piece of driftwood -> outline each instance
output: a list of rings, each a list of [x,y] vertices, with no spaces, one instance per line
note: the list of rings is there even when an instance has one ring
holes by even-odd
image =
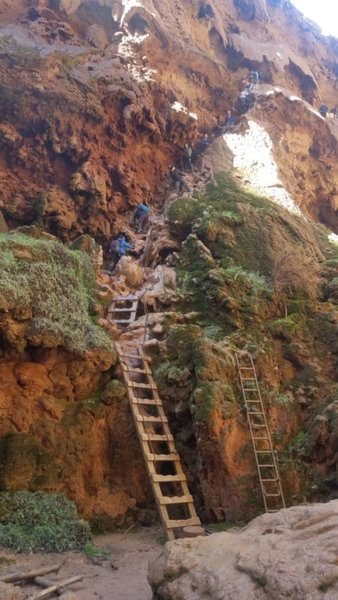
[[[39,600],[43,598],[46,598],[60,589],[65,587],[71,584],[79,581],[83,579],[83,575],[78,575],[80,576],[75,576],[56,583],[42,591],[29,597],[29,599],[27,600]]]
[[[35,577],[33,581],[33,583],[40,586],[44,588],[47,588],[52,586],[56,583],[55,582],[45,577]],[[57,595],[61,595],[65,590],[57,590],[56,593]]]
[[[17,572],[0,577],[0,581],[6,583],[11,583],[16,582],[22,580],[34,579],[36,577],[47,574],[51,573],[58,572],[60,568],[60,565],[53,565],[55,566],[41,568],[33,571],[23,572]]]

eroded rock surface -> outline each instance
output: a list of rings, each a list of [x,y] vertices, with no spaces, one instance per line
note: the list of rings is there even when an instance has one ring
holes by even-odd
[[[338,501],[333,501],[327,504],[294,507],[275,514],[267,514],[256,519],[242,530],[236,530],[193,539],[178,540],[167,544],[161,554],[150,564],[148,578],[153,590],[156,600],[229,600],[233,598],[240,600],[271,600],[285,598],[296,600],[304,598],[333,600],[338,595],[338,568],[337,563],[338,541]]]

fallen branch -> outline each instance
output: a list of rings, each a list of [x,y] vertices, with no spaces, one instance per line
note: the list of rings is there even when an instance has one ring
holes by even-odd
[[[53,587],[51,586],[55,585],[55,581],[53,581],[47,578],[43,577],[35,577],[33,581],[36,585],[39,585],[44,588]],[[57,595],[61,595],[65,590],[58,590],[56,591]]]
[[[59,571],[61,565],[55,565],[51,567],[45,567],[37,570],[25,572],[17,572],[1,577],[0,581],[6,583],[11,583],[16,582],[22,580],[33,579],[38,576],[47,574]]]
[[[46,598],[60,589],[65,587],[71,584],[79,581],[83,579],[83,575],[79,575],[79,576],[72,577],[59,582],[36,594],[28,598],[30,599],[27,600],[39,600],[43,598]]]

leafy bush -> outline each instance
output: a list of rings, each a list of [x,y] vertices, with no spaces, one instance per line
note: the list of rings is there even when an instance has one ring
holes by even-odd
[[[61,494],[47,494],[40,492],[32,493],[23,491],[21,492],[0,494],[0,546],[19,553],[36,551],[55,552],[62,552],[68,550],[77,550],[82,549],[91,537],[88,523],[79,518],[75,504]]]

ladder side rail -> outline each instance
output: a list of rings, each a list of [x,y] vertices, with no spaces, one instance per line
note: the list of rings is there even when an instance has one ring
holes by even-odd
[[[274,471],[276,475],[275,479],[283,506],[285,508],[285,502],[282,490],[278,468],[273,448],[272,441],[269,429],[264,406],[260,391],[259,385],[255,368],[251,354],[247,353],[250,360],[252,373],[253,372],[255,384],[255,391],[257,391],[259,402],[264,423],[262,423],[262,428],[264,428],[267,434],[267,439],[266,441],[269,447],[265,453],[271,455]],[[247,419],[251,436],[255,459],[258,475],[262,492],[263,500],[266,512],[269,512],[268,503],[268,497],[266,497],[266,492],[263,479],[261,472],[259,458],[257,453],[258,449],[256,446],[256,442],[249,413],[249,407],[250,399],[247,400],[245,389],[245,385],[242,377],[240,361],[236,352],[235,355],[239,373],[241,387],[247,414]],[[247,366],[245,370],[249,370]]]
[[[247,403],[241,372],[240,369],[240,365],[239,358],[236,352],[236,358],[238,369],[240,380],[241,388],[246,410],[247,422],[248,422],[251,439],[254,452],[254,456],[256,465],[257,472],[259,479],[265,510],[265,512],[268,512],[267,501],[264,491],[263,484],[261,480],[259,465],[258,456],[256,450],[253,432],[252,425],[249,413],[249,407]]]
[[[258,392],[262,407],[262,411],[264,416],[264,420],[266,424],[267,429],[267,433],[269,440],[269,444],[271,448],[272,458],[273,458],[273,462],[277,476],[278,481],[278,485],[280,492],[281,496],[281,500],[284,508],[286,507],[285,502],[284,496],[281,484],[279,470],[272,441],[271,435],[266,416],[266,413],[258,382],[256,370],[251,353],[248,353],[252,367]]]
[[[147,454],[151,453],[151,448],[149,447],[149,441],[145,441],[142,436],[142,434],[139,422],[137,420],[135,412],[133,403],[130,401],[128,385],[125,376],[125,369],[122,364],[122,370],[125,382],[127,386],[128,396],[129,402],[131,409],[132,414],[135,427],[141,448],[142,453],[143,457],[149,477],[159,516],[162,523],[162,526],[169,540],[175,539],[174,532],[168,529],[167,526],[163,510],[163,506],[160,504],[160,500],[157,488],[152,476],[151,461],[148,460]],[[168,441],[168,446],[172,451],[173,442]],[[145,444],[148,444],[148,452],[146,451]],[[175,454],[177,449],[174,449]]]
[[[143,435],[147,436],[144,430],[144,422],[137,419],[138,413],[137,409],[138,405],[133,402],[130,396],[130,390],[132,389],[133,396],[137,397],[133,388],[128,387],[128,366],[120,359],[123,375],[127,388],[129,401],[137,434],[140,442],[143,456],[150,479],[151,485],[159,515],[164,529],[169,540],[176,539],[173,531],[175,520],[170,518],[166,508],[166,506],[172,503],[163,499],[171,498],[163,495],[158,481],[159,477],[156,473],[154,467],[156,456],[153,452],[149,440],[145,440]],[[190,493],[182,467],[179,455],[176,449],[168,423],[161,420],[161,424],[164,432],[162,436],[167,438],[168,447],[170,454],[175,455],[175,459],[169,459],[169,462],[174,462],[177,473],[177,480],[181,486],[183,494],[181,504],[185,506],[190,516],[189,518],[181,519],[181,525],[177,520],[177,526],[183,526],[193,521],[195,525],[200,523],[193,501],[190,501]],[[139,357],[148,367],[148,363],[143,352],[140,352],[141,348],[137,350],[143,355]],[[158,404],[163,410],[163,405],[161,400],[157,394]],[[189,501],[185,500],[189,496]],[[148,448],[144,447],[147,443]]]

